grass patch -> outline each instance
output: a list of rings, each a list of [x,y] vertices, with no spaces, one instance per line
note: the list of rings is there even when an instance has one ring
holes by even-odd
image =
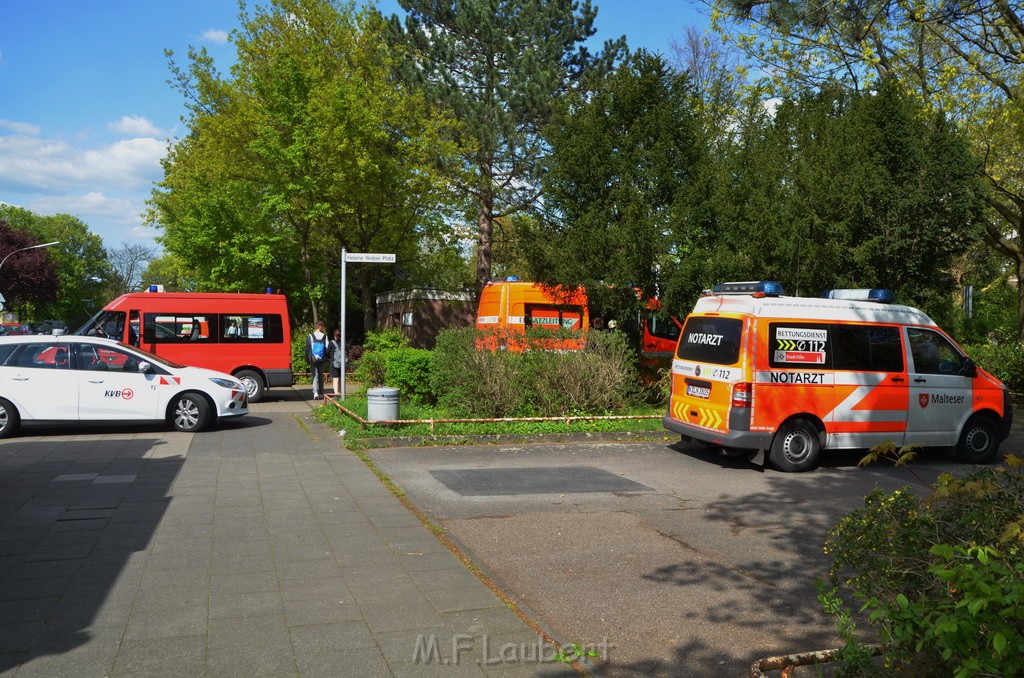
[[[346,431],[346,436],[350,439],[397,436],[435,436],[440,439],[454,436],[501,435],[519,435],[608,432],[647,432],[656,433],[664,431],[661,417],[664,413],[664,407],[644,407],[632,408],[623,414],[627,416],[655,416],[651,419],[613,419],[540,421],[436,423],[432,425],[425,423],[389,425],[375,424],[362,425],[333,406],[326,404],[313,410],[317,420]],[[403,420],[423,419],[431,420],[460,418],[438,407],[409,403],[403,399],[400,405],[400,415]],[[356,395],[346,397],[342,405],[365,419],[367,413],[367,400],[365,396]],[[591,413],[574,413],[575,417]]]

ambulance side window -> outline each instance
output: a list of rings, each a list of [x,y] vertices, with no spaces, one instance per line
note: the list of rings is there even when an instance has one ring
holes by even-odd
[[[834,368],[843,370],[885,372],[903,372],[903,361],[899,329],[893,326],[877,325],[837,325],[831,325],[834,353]]]
[[[964,358],[944,336],[932,330],[910,327],[907,331],[915,373],[922,374],[959,374],[963,366]]]
[[[685,360],[723,365],[735,365],[739,360],[742,321],[738,319],[714,317],[690,316],[686,321],[678,346],[676,357]]]

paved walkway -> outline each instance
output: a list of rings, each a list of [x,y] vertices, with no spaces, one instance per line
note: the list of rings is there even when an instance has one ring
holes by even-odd
[[[180,434],[153,427],[105,432],[83,429],[33,433],[0,442],[0,676],[479,676],[575,675],[563,665],[536,661],[553,653],[537,634],[487,588],[385,488],[361,459],[339,446],[338,433],[311,420],[308,387],[274,390],[266,401],[252,406],[250,415],[198,435]]]

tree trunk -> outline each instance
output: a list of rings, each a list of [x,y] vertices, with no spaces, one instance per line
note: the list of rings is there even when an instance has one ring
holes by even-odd
[[[494,197],[492,186],[492,166],[490,162],[486,162],[480,167],[482,181],[481,192],[479,196],[478,229],[478,242],[476,276],[477,298],[490,280],[492,260]]]

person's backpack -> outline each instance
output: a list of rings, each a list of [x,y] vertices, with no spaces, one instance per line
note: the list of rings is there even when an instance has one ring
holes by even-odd
[[[319,364],[324,362],[326,337],[324,341],[317,340],[311,333],[310,337],[311,345],[311,356],[314,363]]]

